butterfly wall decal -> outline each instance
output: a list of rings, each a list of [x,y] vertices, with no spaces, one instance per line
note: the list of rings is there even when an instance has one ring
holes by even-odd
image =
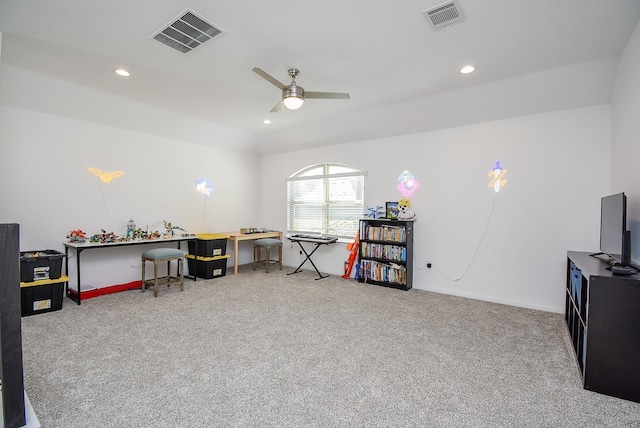
[[[122,176],[126,172],[122,171],[119,171],[107,172],[99,170],[95,168],[88,167],[87,170],[97,177],[99,177],[102,182],[107,183],[111,182],[113,179]]]

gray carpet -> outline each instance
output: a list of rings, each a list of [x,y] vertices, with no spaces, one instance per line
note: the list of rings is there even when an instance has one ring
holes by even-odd
[[[291,268],[265,273],[242,265],[240,273],[211,280],[185,281],[185,290],[162,288],[155,299],[152,292],[128,291],[87,300],[80,306],[65,298],[63,310],[23,318],[25,387],[41,424],[46,428],[105,427],[613,427],[640,427],[640,404],[583,390],[561,315],[414,290],[406,292],[349,281],[335,276],[316,281],[316,273],[309,271],[287,276]]]

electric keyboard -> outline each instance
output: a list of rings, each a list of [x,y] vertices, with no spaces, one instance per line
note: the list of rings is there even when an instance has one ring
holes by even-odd
[[[309,242],[321,244],[329,244],[337,242],[338,238],[337,237],[329,236],[312,235],[296,234],[288,237],[289,240],[294,241]]]
[[[301,272],[302,266],[308,261],[310,262],[319,276],[316,280],[328,277],[330,275],[322,275],[311,258],[315,251],[324,244],[331,244],[337,242],[338,238],[331,236],[297,234],[288,237],[292,242],[296,242],[300,248],[301,252],[305,254],[305,258],[295,271],[287,274],[289,275]],[[302,242],[306,242],[316,244],[311,252],[308,252],[302,244]]]

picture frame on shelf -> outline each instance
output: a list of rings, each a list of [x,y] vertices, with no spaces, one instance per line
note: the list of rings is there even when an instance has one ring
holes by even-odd
[[[386,218],[389,219],[397,220],[399,216],[399,208],[397,200],[396,202],[386,202],[385,204],[385,208]]]

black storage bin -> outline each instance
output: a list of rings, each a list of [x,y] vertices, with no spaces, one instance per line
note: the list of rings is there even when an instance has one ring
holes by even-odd
[[[226,253],[226,248],[228,235],[220,234],[198,234],[196,241],[188,241],[189,254],[204,257],[224,256]]]
[[[62,261],[64,254],[58,251],[52,250],[41,250],[37,251],[20,252],[20,282],[30,282],[38,280],[53,279],[59,279],[61,275],[62,265]]]
[[[227,259],[231,256],[229,255],[210,257],[195,256],[191,254],[186,255],[189,272],[189,274],[200,278],[209,279],[225,276],[226,274],[226,269]]]
[[[41,313],[56,311],[62,309],[62,304],[64,292],[64,287],[65,281],[34,286],[21,286],[21,312],[22,316],[28,316]]]

